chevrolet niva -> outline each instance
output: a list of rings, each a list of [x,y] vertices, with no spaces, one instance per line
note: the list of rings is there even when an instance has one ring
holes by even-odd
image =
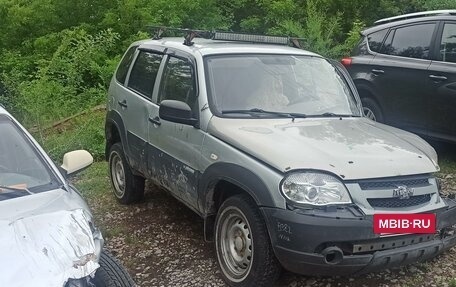
[[[301,274],[321,275],[358,274],[430,259],[456,244],[456,201],[440,195],[440,188],[435,173],[439,171],[436,151],[418,136],[371,120],[362,116],[361,102],[350,76],[342,66],[313,53],[287,45],[291,38],[185,30],[185,38],[160,38],[161,31],[152,39],[135,42],[128,48],[113,77],[108,94],[106,125],[106,152],[114,194],[120,202],[128,205],[143,198],[145,178],[168,191],[203,218],[205,239],[214,241],[217,258],[224,280],[231,286],[270,286],[276,280],[282,268]],[[374,213],[410,214],[429,213],[436,215],[436,234],[374,234]]]
[[[43,287],[133,287],[134,283],[118,261],[108,252],[103,250],[103,239],[101,233],[94,225],[89,208],[77,190],[68,182],[67,177],[89,166],[93,160],[92,156],[85,150],[75,151],[65,154],[62,166],[58,169],[28,132],[0,105],[0,248],[1,260],[0,285],[14,287],[32,286]]]

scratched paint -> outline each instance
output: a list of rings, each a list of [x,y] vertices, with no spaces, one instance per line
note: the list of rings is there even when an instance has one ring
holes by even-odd
[[[93,274],[99,266],[98,257],[101,250],[101,245],[97,238],[101,239],[101,235],[92,233],[87,216],[81,208],[70,211],[64,210],[24,217],[11,220],[0,219],[0,252],[1,256],[0,267],[0,281],[2,286],[16,287],[29,286],[63,286],[69,278],[79,279]]]

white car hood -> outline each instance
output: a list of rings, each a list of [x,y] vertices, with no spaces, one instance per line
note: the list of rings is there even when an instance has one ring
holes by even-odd
[[[0,201],[0,252],[1,256],[0,267],[0,281],[2,286],[16,287],[31,286],[61,287],[71,278],[82,278],[93,274],[99,266],[98,262],[99,242],[95,242],[89,223],[89,215],[81,208],[67,210],[70,193],[63,190],[56,190],[33,195],[29,195],[15,199]],[[30,208],[35,203],[36,209]],[[60,205],[60,209],[55,208]]]
[[[419,137],[413,134],[363,118],[318,118],[296,119],[294,123],[289,119],[233,119],[213,117],[208,127],[208,132],[214,136],[270,165],[283,172],[299,169],[309,169],[329,171],[346,180],[387,177],[438,172],[437,157],[432,147]]]

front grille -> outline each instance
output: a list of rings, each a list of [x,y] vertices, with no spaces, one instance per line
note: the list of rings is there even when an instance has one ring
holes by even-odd
[[[397,208],[414,206],[422,204],[429,202],[431,198],[431,194],[426,194],[424,195],[411,196],[409,199],[389,198],[371,198],[367,199],[367,200],[372,207],[383,208]]]
[[[359,183],[360,187],[363,190],[382,189],[393,189],[399,187],[397,186],[417,187],[421,187],[430,185],[428,178],[417,178],[415,179],[411,179],[393,180],[371,181],[367,181],[361,182]]]

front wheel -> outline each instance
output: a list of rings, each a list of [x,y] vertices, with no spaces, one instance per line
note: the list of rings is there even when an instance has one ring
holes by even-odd
[[[111,253],[105,250],[101,254],[99,262],[100,266],[98,270],[96,271],[95,276],[92,280],[92,283],[97,287],[134,287],[136,286],[129,274],[117,259],[111,255]]]
[[[235,287],[254,286],[261,287],[273,285],[280,275],[281,267],[273,252],[265,223],[256,205],[249,196],[243,195],[238,195],[229,198],[222,204],[217,214],[215,230],[215,245],[218,262],[221,269],[223,278],[228,285]]]

